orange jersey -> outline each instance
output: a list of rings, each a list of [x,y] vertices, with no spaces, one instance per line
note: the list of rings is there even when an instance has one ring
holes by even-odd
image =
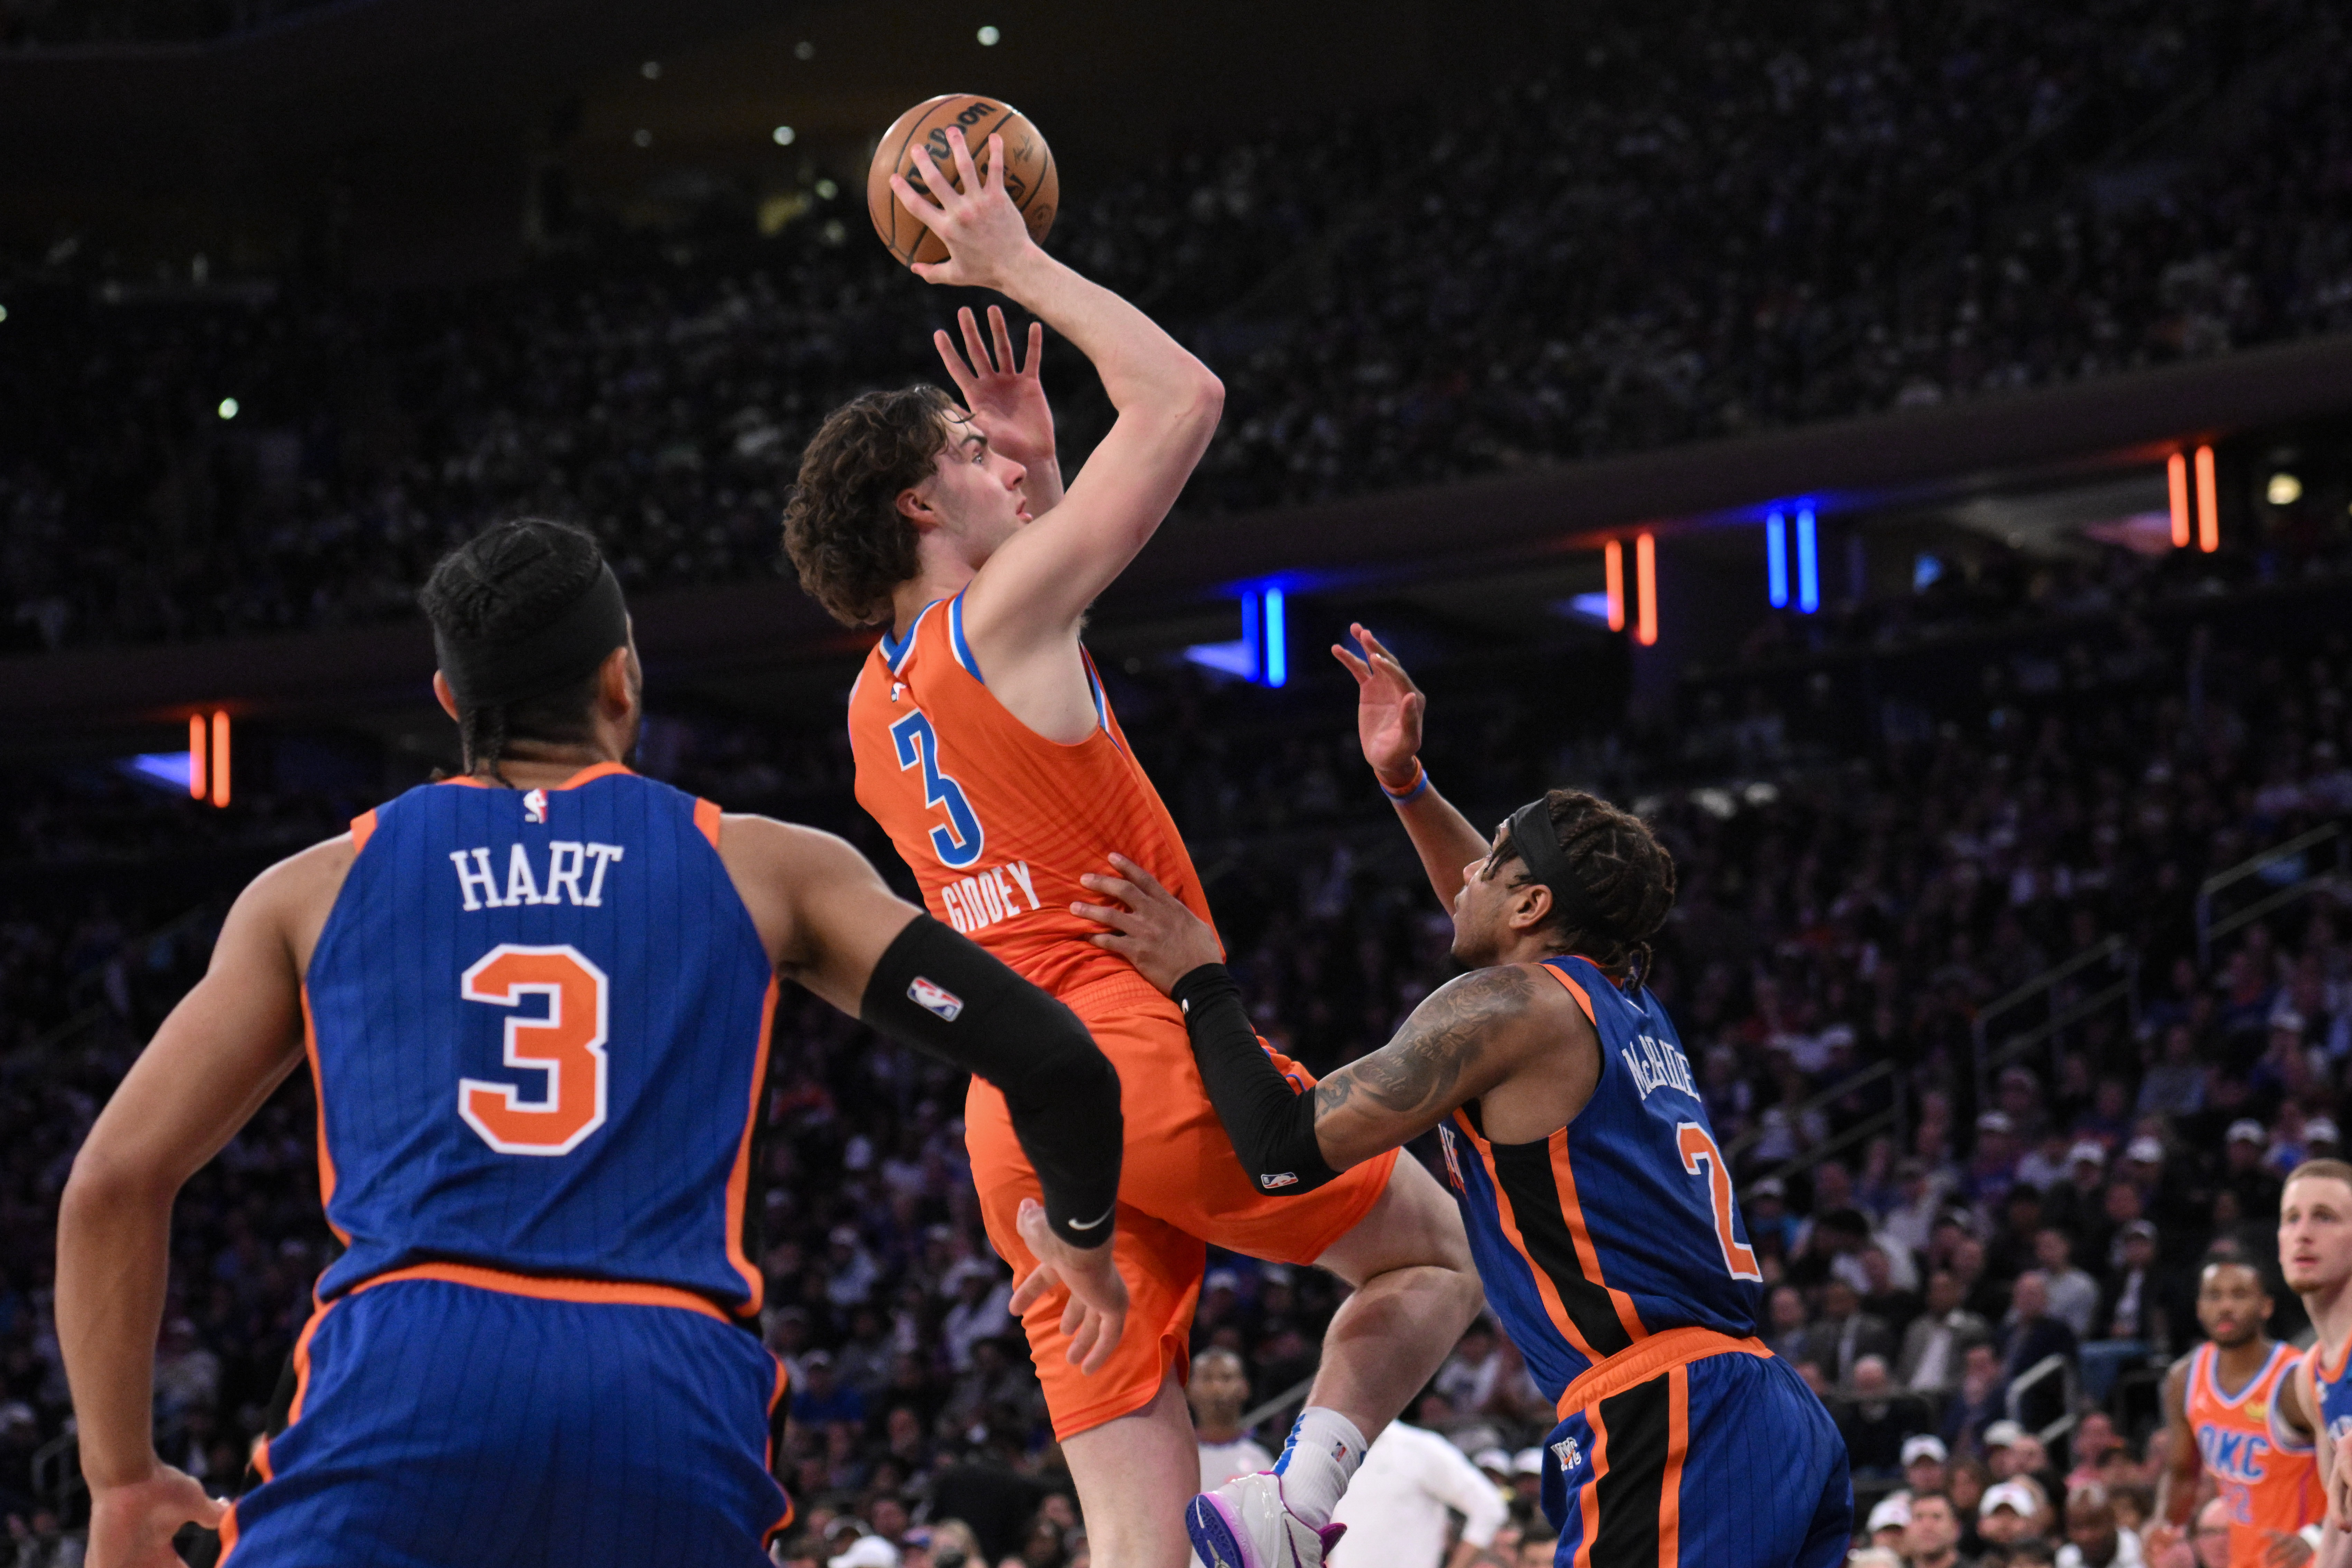
[[[961,635],[961,595],[926,606],[902,640],[884,636],[861,671],[848,704],[857,801],[883,827],[915,874],[929,911],[1044,989],[1062,996],[1094,981],[1134,972],[1128,962],[1087,940],[1102,928],[1068,911],[1072,901],[1099,901],[1076,882],[1084,873],[1109,871],[1114,850],[1144,867],[1205,920],[1209,913],[1196,872],[1167,809],[1128,745],[1089,658],[1086,668],[1099,721],[1085,740],[1067,745],[1041,737],[1001,706]]]
[[[2268,1415],[2278,1387],[2299,1365],[2300,1357],[2288,1344],[2276,1343],[2260,1373],[2232,1394],[2221,1387],[2218,1348],[2208,1342],[2192,1353],[2187,1377],[2186,1415],[2204,1464],[2228,1505],[2231,1529],[2231,1562],[2257,1563],[2268,1532],[2292,1533],[2320,1520],[2325,1508],[2312,1453],[2282,1451],[2273,1435]]]

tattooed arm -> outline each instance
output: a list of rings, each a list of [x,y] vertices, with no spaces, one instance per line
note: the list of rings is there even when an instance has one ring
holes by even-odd
[[[1542,1040],[1557,1038],[1558,1024],[1544,1003],[1568,1001],[1566,993],[1523,965],[1481,969],[1458,977],[1424,999],[1390,1044],[1324,1078],[1315,1089],[1315,1131],[1318,1147],[1333,1167],[1344,1168],[1401,1145],[1504,1082]]]
[[[1114,857],[1115,875],[1081,878],[1088,890],[1113,902],[1073,904],[1073,910],[1111,928],[1092,940],[1122,955],[1181,1006],[1204,1085],[1242,1163],[1269,1195],[1311,1192],[1344,1169],[1409,1142],[1470,1100],[1486,1095],[1533,1063],[1555,1078],[1564,1041],[1590,1037],[1590,1027],[1566,991],[1524,965],[1499,965],[1460,976],[1427,997],[1389,1045],[1323,1079],[1311,1094],[1299,1095],[1259,1042],[1209,926],[1134,863]],[[1550,1127],[1572,1116],[1591,1087],[1589,1078]],[[1547,1085],[1543,1114],[1558,1110],[1559,1087]]]

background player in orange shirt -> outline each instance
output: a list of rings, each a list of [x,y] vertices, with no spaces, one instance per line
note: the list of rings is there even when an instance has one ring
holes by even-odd
[[[936,913],[1073,1007],[1121,1072],[1127,1136],[1115,1248],[1133,1300],[1127,1338],[1101,1373],[1083,1377],[1067,1364],[1050,1300],[1024,1321],[1100,1568],[1179,1568],[1189,1552],[1181,1521],[1199,1466],[1181,1386],[1208,1242],[1269,1259],[1322,1265],[1358,1288],[1331,1321],[1318,1382],[1276,1471],[1252,1484],[1267,1568],[1319,1564],[1330,1510],[1366,1447],[1439,1366],[1481,1300],[1460,1218],[1441,1188],[1415,1162],[1388,1155],[1303,1196],[1271,1198],[1241,1168],[1204,1093],[1180,1012],[1127,963],[1089,940],[1101,928],[1071,913],[1083,876],[1126,852],[1207,918],[1200,883],[1171,819],[1125,742],[1078,637],[1087,608],[1152,537],[1214,431],[1223,394],[1214,375],[1135,308],[1043,253],[997,183],[1001,148],[983,184],[959,132],[949,132],[959,183],[927,165],[930,199],[896,180],[897,197],[945,240],[951,259],[916,269],[930,282],[993,288],[1052,324],[1094,363],[1118,418],[1065,495],[1055,458],[1053,419],[1036,375],[1043,328],[1033,326],[1021,367],[1000,312],[991,310],[993,356],[969,311],[961,319],[968,365],[944,331],[937,339],[966,407],[927,387],[866,395],[834,413],[807,448],[784,532],[803,584],[846,625],[887,625],[850,700],[859,800],[890,833]],[[1011,1216],[1035,1180],[1006,1130],[1000,1096],[976,1082],[966,1111],[974,1176],[992,1244],[1018,1268],[1027,1254]]]
[[[2159,1520],[2179,1527],[2191,1521],[2201,1471],[2210,1476],[2230,1513],[2232,1561],[2289,1568],[2310,1559],[2311,1547],[2298,1533],[2320,1521],[2323,1506],[2311,1447],[2284,1448],[2271,1432],[2270,1405],[2301,1361],[2294,1350],[2263,1332],[2274,1305],[2254,1265],[2235,1260],[2208,1263],[2201,1272],[2196,1311],[2210,1341],[2173,1363],[2163,1384],[2164,1407],[2172,1436],[2168,1468],[2159,1481],[2157,1512]]]

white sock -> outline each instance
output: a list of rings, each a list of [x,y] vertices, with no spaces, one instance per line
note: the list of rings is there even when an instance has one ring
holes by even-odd
[[[1282,1496],[1287,1510],[1310,1526],[1319,1530],[1328,1524],[1332,1511],[1361,1461],[1368,1444],[1359,1429],[1340,1413],[1328,1407],[1307,1406],[1297,1417],[1275,1468],[1282,1479]]]

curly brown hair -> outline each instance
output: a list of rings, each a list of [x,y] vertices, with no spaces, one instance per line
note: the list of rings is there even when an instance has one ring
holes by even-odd
[[[1567,948],[1619,980],[1647,970],[1651,955],[1650,940],[1664,924],[1675,899],[1677,878],[1673,858],[1644,821],[1612,804],[1585,792],[1553,788],[1545,796],[1549,815],[1572,875],[1587,896],[1593,918],[1591,930],[1576,930],[1561,919],[1554,922]],[[1507,832],[1495,851],[1496,859],[1521,858]]]
[[[796,485],[783,513],[783,546],[803,588],[836,619],[854,627],[887,618],[894,589],[919,572],[917,529],[897,508],[897,496],[923,480],[946,441],[949,421],[963,416],[958,405],[936,385],[866,393],[831,413],[805,449]]]

